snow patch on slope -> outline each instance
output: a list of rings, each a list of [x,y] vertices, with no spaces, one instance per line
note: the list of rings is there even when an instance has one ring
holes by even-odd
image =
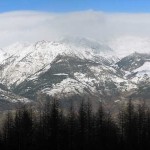
[[[144,65],[143,65],[135,70],[134,71],[134,72],[138,72],[139,77],[141,74],[143,76],[145,74],[146,74],[150,76],[150,62],[145,62]]]
[[[29,103],[32,101],[26,98],[22,97],[21,97],[17,95],[16,95],[9,91],[5,91],[1,89],[0,90],[0,99],[3,100],[13,103],[21,103],[19,102],[24,103]]]

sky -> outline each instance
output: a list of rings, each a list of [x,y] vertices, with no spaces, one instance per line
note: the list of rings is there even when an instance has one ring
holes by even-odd
[[[1,0],[0,3],[0,12],[14,11],[19,10],[33,10],[37,11],[56,12],[62,12],[79,11],[90,10],[110,12],[127,12],[131,13],[135,12],[137,13],[150,12],[150,0]]]

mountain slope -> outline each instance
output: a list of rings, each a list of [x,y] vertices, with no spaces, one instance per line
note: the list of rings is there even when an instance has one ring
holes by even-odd
[[[95,49],[92,48],[94,47],[90,45],[85,48],[78,46],[80,47],[74,46],[77,44],[72,44],[65,42],[55,42],[41,41],[34,44],[15,44],[5,49],[9,54],[9,57],[1,63],[0,78],[2,83],[3,83],[9,86],[9,87],[14,86],[19,84],[31,75],[35,73],[49,64],[59,55],[65,54],[78,57],[82,59],[89,59],[94,61],[98,61],[99,59],[100,54],[95,53]],[[85,40],[81,39],[80,44],[83,43],[87,40],[83,39]],[[98,48],[100,48],[101,47],[100,43]],[[98,44],[96,42],[96,49]],[[95,43],[92,44],[95,45]]]
[[[65,55],[60,55],[55,58],[55,60],[48,66],[46,71],[43,70],[46,68],[44,68],[35,74],[26,79],[26,80],[17,86],[14,90],[15,93],[19,93],[21,95],[35,100],[40,90],[40,93],[45,93],[50,95],[51,96],[63,99],[78,95],[78,96],[83,97],[85,96],[90,97],[94,97],[98,100],[110,99],[114,96],[117,97],[121,91],[125,91],[133,85],[122,77],[123,73],[119,70],[118,70],[113,67],[107,62],[105,58],[101,57],[99,57],[99,61],[95,62],[96,61],[87,60],[76,57]]]
[[[88,98],[92,99],[96,103],[100,101],[104,101],[108,103],[115,103],[121,101],[127,100],[131,96],[135,98],[135,99],[142,98],[150,99],[150,95],[148,94],[150,85],[149,78],[149,74],[150,70],[149,66],[150,60],[150,54],[134,53],[120,59],[116,58],[114,51],[110,48],[104,44],[98,42],[83,38],[72,38],[68,39],[64,39],[56,42],[42,41],[32,44],[25,43],[23,44],[18,43],[6,48],[5,51],[7,51],[6,59],[3,60],[0,65],[0,79],[1,83],[5,85],[10,91],[16,94],[27,98],[36,101],[40,95],[47,94],[54,98],[63,99],[64,104],[71,99],[79,99]]]

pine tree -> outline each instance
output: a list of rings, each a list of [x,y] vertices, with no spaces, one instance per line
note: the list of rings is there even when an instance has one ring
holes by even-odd
[[[12,114],[13,113],[9,112],[6,114],[6,118],[3,125],[2,133],[2,137],[5,149],[7,150],[8,149],[13,149],[14,146],[12,141],[13,139],[13,130],[14,124]]]
[[[138,120],[137,117],[138,117],[136,112],[135,109],[135,108],[132,102],[132,99],[129,99],[125,112],[125,126],[124,124],[125,130],[125,139],[127,144],[130,149],[136,148],[137,146],[138,136],[137,121]]]
[[[68,144],[69,142],[68,149],[71,150],[75,150],[76,146],[75,142],[76,144],[77,129],[78,124],[77,123],[77,115],[76,115],[72,104],[69,111],[69,112],[67,116],[67,120],[68,134]]]
[[[86,129],[87,121],[86,107],[84,101],[82,100],[79,110],[78,122],[79,124],[78,134],[79,138],[78,136],[78,141],[79,149],[84,150],[86,147],[86,134],[87,130],[86,132],[87,127]]]

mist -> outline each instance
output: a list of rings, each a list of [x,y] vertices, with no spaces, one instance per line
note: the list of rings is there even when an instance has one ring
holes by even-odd
[[[24,11],[8,12],[0,14],[0,47],[4,47],[17,42],[35,42],[41,40],[58,40],[68,36],[79,37],[85,37],[93,39],[102,42],[108,43],[112,43],[112,41],[117,39],[121,37],[134,37],[150,39],[150,14],[142,14],[138,13],[134,14],[126,13],[111,13],[101,12],[90,10],[86,11],[77,12],[63,13],[50,13],[44,12]],[[113,43],[112,46],[113,48]]]

